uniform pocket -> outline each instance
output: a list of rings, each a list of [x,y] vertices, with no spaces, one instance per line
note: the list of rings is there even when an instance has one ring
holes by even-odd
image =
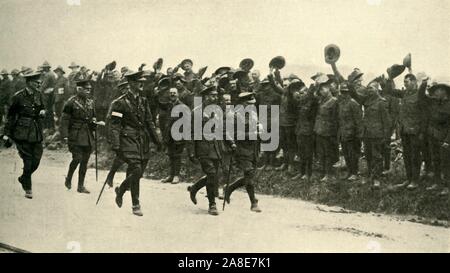
[[[32,119],[24,118],[22,118],[17,121],[14,131],[14,139],[17,140],[28,140],[28,138],[30,127],[32,124]]]

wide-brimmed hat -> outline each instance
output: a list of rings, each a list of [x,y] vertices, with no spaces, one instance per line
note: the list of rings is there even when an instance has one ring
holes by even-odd
[[[242,60],[241,61],[239,65],[239,67],[243,70],[247,71],[248,72],[252,69],[254,65],[254,61],[250,58],[246,58]]]
[[[51,66],[48,61],[44,61],[44,63],[40,66],[43,68],[50,68]]]
[[[181,66],[182,70],[185,64],[186,63],[190,63],[192,67],[193,63],[194,62],[190,59],[184,59],[183,61],[182,59]]]
[[[450,96],[450,84],[448,83],[439,83],[432,85],[428,90],[428,91],[431,95],[432,94],[438,89],[441,88],[447,91],[447,92]]]
[[[65,72],[62,66],[58,66],[57,68],[53,70],[56,74],[57,71],[59,71],[63,74],[65,74]]]
[[[71,64],[67,67],[72,68],[78,68],[81,67],[74,62],[71,62]]]
[[[398,76],[403,73],[406,67],[405,65],[401,65],[395,64],[393,65],[387,69],[387,73],[389,76],[389,78],[393,79],[397,77]]]
[[[273,67],[278,69],[282,69],[285,66],[286,62],[285,58],[282,56],[277,56],[273,58],[272,59],[269,64],[269,67]]]
[[[39,80],[41,76],[41,72],[37,71],[30,70],[25,71],[23,76],[27,82],[30,81],[32,81]]]
[[[354,68],[354,70],[349,74],[348,79],[349,82],[353,82],[357,80],[363,76],[364,75],[359,68]]]

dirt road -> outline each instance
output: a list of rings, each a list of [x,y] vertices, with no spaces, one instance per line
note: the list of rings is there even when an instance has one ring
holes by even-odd
[[[0,154],[0,242],[33,252],[450,252],[450,229],[403,221],[397,217],[362,213],[342,213],[341,208],[329,207],[301,201],[267,196],[258,196],[263,213],[257,214],[250,212],[248,198],[244,192],[235,192],[231,204],[217,217],[207,215],[207,202],[204,189],[198,194],[199,203],[196,207],[190,201],[186,190],[187,184],[169,185],[145,179],[141,183],[141,201],[144,217],[137,217],[131,214],[131,201],[128,193],[124,199],[124,206],[120,209],[114,204],[114,193],[112,189],[106,189],[99,205],[94,205],[106,173],[101,170],[99,177],[101,181],[95,183],[95,170],[89,169],[87,176],[87,186],[91,191],[91,195],[80,195],[74,189],[67,191],[63,185],[67,164],[70,160],[70,153],[45,151],[41,166],[34,176],[33,188],[34,200],[25,199],[17,177],[21,173],[22,164],[15,149],[1,149]],[[123,172],[116,175],[115,183],[119,183],[124,177]]]

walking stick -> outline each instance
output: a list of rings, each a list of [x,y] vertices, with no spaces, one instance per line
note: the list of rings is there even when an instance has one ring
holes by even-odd
[[[104,190],[106,183],[107,185],[107,180],[105,180],[105,181],[100,192],[96,202],[96,206],[98,204],[102,194]]]
[[[96,178],[96,182],[98,182],[98,148],[97,144],[98,140],[98,136],[97,136],[98,134],[96,129],[94,133],[95,135],[95,162]]]
[[[233,161],[232,161],[234,153],[232,153],[231,157],[230,155],[229,167],[227,177],[227,182],[225,188],[225,195],[227,191],[230,183],[230,179],[231,175],[232,165]],[[223,208],[222,208],[224,212],[225,207],[226,199],[227,198],[224,198],[223,203]]]

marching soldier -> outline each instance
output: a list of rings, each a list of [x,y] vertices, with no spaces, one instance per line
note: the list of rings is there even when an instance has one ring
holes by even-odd
[[[65,72],[64,69],[60,66],[59,66],[53,71],[56,73],[57,77],[55,84],[55,111],[58,122],[60,126],[62,112],[65,102],[70,98],[69,93],[68,87],[69,85],[68,79],[64,76]]]
[[[349,87],[351,97],[365,108],[362,122],[362,135],[364,147],[364,150],[367,162],[369,179],[375,188],[379,188],[381,185],[379,180],[381,176],[383,167],[383,160],[382,153],[384,148],[384,144],[387,138],[390,137],[390,123],[386,100],[379,96],[380,84],[375,80],[370,82],[366,89],[361,89],[358,84],[354,85],[349,81]],[[355,91],[359,88],[359,92]]]
[[[194,139],[192,144],[189,148],[189,155],[190,159],[196,158],[199,160],[202,170],[205,175],[192,185],[188,187],[191,201],[195,204],[197,204],[196,193],[202,188],[206,186],[207,194],[209,205],[208,213],[211,215],[217,215],[219,214],[217,209],[215,199],[218,180],[218,171],[222,157],[219,143],[216,139],[208,140],[205,134],[202,134],[202,140],[196,140]],[[210,86],[208,87],[204,87],[200,92],[203,99],[203,103],[192,110],[192,116],[197,115],[199,110],[203,110],[206,106],[217,103],[218,97],[218,93],[215,86]],[[203,127],[209,120],[214,119],[214,116],[208,116],[203,113],[202,122],[202,130],[203,132]]]
[[[119,209],[122,205],[123,195],[129,187],[131,193],[133,214],[139,216],[143,216],[140,205],[139,196],[139,187],[140,181],[149,159],[150,151],[149,143],[151,139],[159,148],[161,143],[155,129],[148,103],[145,97],[141,95],[142,87],[141,76],[143,72],[137,72],[129,71],[124,75],[130,86],[130,91],[124,95],[115,100],[111,107],[110,128],[110,135],[113,149],[121,159],[127,163],[127,176],[120,186],[115,188],[116,196],[115,201]]]
[[[342,147],[346,164],[348,171],[347,179],[351,181],[357,180],[360,150],[361,148],[362,120],[362,111],[360,105],[354,100],[350,96],[348,87],[346,83],[341,83],[340,88],[340,95],[338,99],[338,137]]]
[[[165,128],[160,128],[163,133],[163,140],[166,144],[168,148],[168,154],[170,161],[170,175],[166,178],[162,180],[163,183],[167,183],[178,184],[180,181],[181,159],[185,145],[183,140],[174,140],[171,133],[171,129],[173,124],[179,117],[170,117]],[[174,107],[184,104],[178,99],[178,89],[173,87],[169,89],[170,99],[170,113]]]
[[[92,87],[88,80],[85,80],[77,82],[77,94],[69,99],[64,105],[60,131],[62,139],[67,140],[69,150],[72,154],[72,158],[65,181],[65,185],[67,189],[71,190],[71,183],[73,174],[78,166],[79,164],[78,183],[77,192],[87,194],[91,193],[85,187],[84,182],[89,158],[95,144],[95,139],[93,133],[96,128],[96,121],[94,104],[93,100],[89,97]]]
[[[243,132],[236,131],[237,135],[241,134],[245,137],[242,141],[238,136],[232,144],[232,149],[235,150],[235,157],[237,160],[238,165],[241,169],[244,175],[228,186],[225,190],[224,197],[228,204],[230,203],[230,198],[233,191],[240,187],[245,186],[248,195],[251,203],[251,211],[256,212],[261,212],[261,210],[258,206],[258,201],[255,196],[255,189],[254,185],[255,181],[256,166],[258,157],[258,141],[249,139],[253,133],[256,137],[258,133],[257,131],[252,132],[251,130],[256,128],[251,128],[251,123],[249,119],[256,119],[255,124],[257,124],[257,117],[256,108],[255,111],[250,113],[247,118],[245,112],[240,113],[240,111],[236,109],[236,122],[241,122],[245,124],[247,129]],[[243,107],[255,104],[256,100],[251,92],[244,92],[239,95],[241,104],[238,106]]]
[[[127,81],[124,79],[119,83],[117,87],[119,91],[120,95],[119,97],[112,101],[106,117],[107,117],[106,121],[107,131],[110,132],[109,128],[110,124],[111,110],[112,105],[114,105],[115,101],[123,95],[128,94],[126,93],[130,92],[130,87]],[[114,158],[110,171],[109,171],[106,179],[106,183],[110,188],[113,187],[113,183],[114,177],[116,173],[119,169],[125,162],[120,157],[116,155]],[[113,138],[110,135],[107,139],[111,142]]]
[[[42,127],[42,119],[45,115],[45,108],[43,102],[42,96],[39,90],[40,80],[41,74],[30,70],[24,77],[26,81],[26,88],[16,93],[12,98],[12,103],[8,112],[4,133],[4,140],[7,141],[13,140],[16,144],[19,154],[23,161],[23,173],[18,179],[25,193],[25,197],[31,199],[32,197],[32,175],[37,169],[40,163],[43,151],[42,142],[43,138]]]
[[[319,84],[318,89],[320,96],[317,114],[314,126],[314,131],[316,135],[316,146],[318,150],[319,160],[320,161],[323,174],[322,182],[328,182],[332,175],[332,168],[335,161],[335,148],[337,145],[337,134],[338,116],[337,105],[338,107],[337,99],[331,94],[331,79],[325,75],[318,79]]]
[[[449,165],[450,151],[450,85],[446,84],[438,84],[432,85],[429,89],[429,97],[424,93],[427,85],[427,78],[422,83],[419,89],[419,99],[425,103],[430,109],[430,121],[427,129],[430,140],[430,153],[432,157],[434,177],[434,183],[426,190],[437,190],[442,184],[442,190],[439,195],[445,196],[448,195],[450,184],[450,172],[448,169]]]
[[[54,122],[54,113],[53,109],[55,98],[54,90],[56,79],[55,75],[50,71],[51,66],[46,60],[41,67],[42,71],[43,71],[42,75],[42,79],[41,91],[43,95],[44,103],[46,110],[46,116],[44,120],[44,128],[53,131],[55,127]]]

